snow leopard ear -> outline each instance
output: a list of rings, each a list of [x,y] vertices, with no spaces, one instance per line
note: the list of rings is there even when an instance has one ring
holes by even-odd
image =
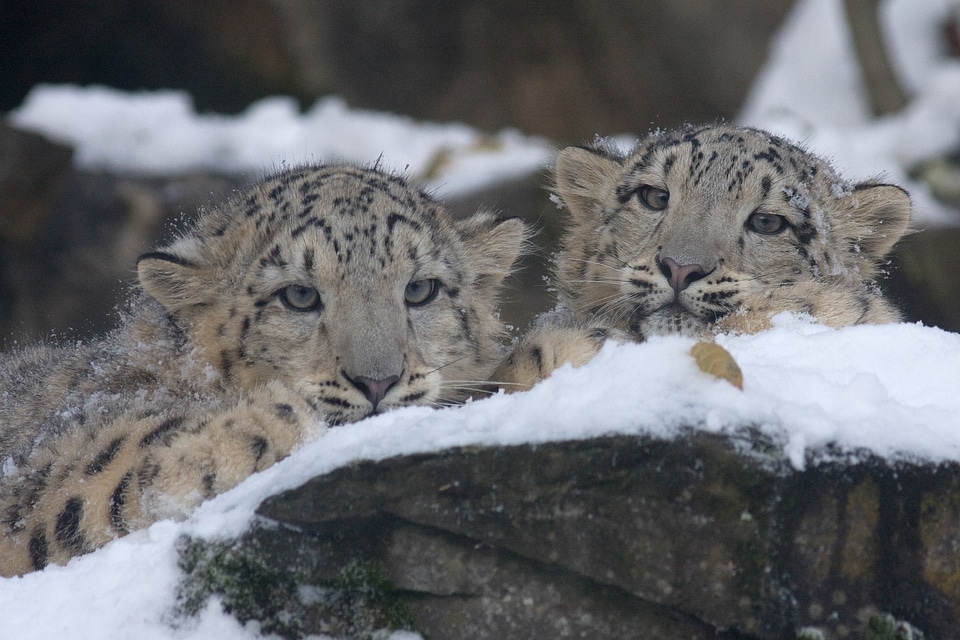
[[[874,259],[880,259],[887,255],[899,239],[906,233],[911,213],[911,202],[908,192],[896,186],[872,183],[862,183],[855,186],[852,192],[845,196],[848,213],[857,227],[856,240],[861,252]]]
[[[503,218],[487,212],[481,212],[455,224],[470,258],[470,264],[475,265],[476,281],[482,289],[499,287],[504,279],[512,270],[513,265],[523,252],[529,233],[525,223],[519,218]]]
[[[561,197],[576,221],[592,223],[601,217],[606,199],[615,191],[617,178],[623,166],[601,148],[585,147],[567,147],[561,151],[557,159],[555,174],[557,192]]]
[[[175,315],[190,307],[203,304],[209,301],[211,289],[209,267],[200,266],[179,254],[169,251],[157,251],[144,254],[138,259],[137,266],[139,282],[145,291],[159,302],[169,312]]]

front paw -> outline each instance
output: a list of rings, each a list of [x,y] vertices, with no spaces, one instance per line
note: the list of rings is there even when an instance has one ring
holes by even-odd
[[[620,333],[600,328],[567,328],[550,327],[535,330],[524,337],[491,376],[492,383],[508,393],[527,390],[551,375],[556,368],[568,363],[575,367],[585,364],[593,358],[608,338],[624,342],[625,336]]]
[[[712,328],[714,334],[752,335],[770,329],[772,325],[770,312],[763,310],[746,310],[742,308],[727,315],[715,323]]]
[[[138,475],[138,483],[144,497],[141,511],[147,522],[166,517],[179,517],[201,501],[234,487],[254,473],[263,470],[284,458],[306,440],[322,433],[325,427],[320,421],[321,416],[300,395],[279,383],[271,383],[248,393],[234,407],[195,415],[184,421],[184,430],[168,440],[154,443]]]
[[[266,418],[265,424],[272,427],[267,430],[276,433],[279,441],[289,441],[290,436],[296,434],[302,441],[321,434],[326,430],[325,415],[322,411],[308,401],[306,397],[281,382],[271,381],[262,387],[247,393],[245,404]]]

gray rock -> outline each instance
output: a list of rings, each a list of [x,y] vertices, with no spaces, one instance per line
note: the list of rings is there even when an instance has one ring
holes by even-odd
[[[933,638],[952,638],[960,609],[960,465],[893,464],[865,455],[823,461],[796,472],[780,457],[778,445],[748,430],[735,437],[692,432],[674,441],[624,436],[530,446],[465,448],[356,464],[317,478],[262,503],[259,524],[230,548],[293,578],[301,594],[316,584],[326,589],[353,566],[376,568],[379,598],[404,612],[405,625],[430,638],[650,637],[663,638],[790,638],[817,630],[826,638],[874,638],[888,619],[903,629],[921,629]],[[299,599],[299,633],[319,632],[331,611]],[[344,637],[374,637],[370,628]],[[202,571],[192,570],[189,580],[203,580]]]

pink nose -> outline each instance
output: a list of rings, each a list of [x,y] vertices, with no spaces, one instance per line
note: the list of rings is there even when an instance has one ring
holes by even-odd
[[[392,376],[382,379],[373,379],[363,376],[357,376],[347,378],[352,385],[364,394],[375,410],[388,392],[399,380],[399,376]]]
[[[676,293],[678,293],[689,287],[691,283],[706,276],[706,272],[702,266],[698,264],[691,264],[681,265],[671,258],[666,257],[659,260],[659,266],[662,273],[667,278],[670,285]]]

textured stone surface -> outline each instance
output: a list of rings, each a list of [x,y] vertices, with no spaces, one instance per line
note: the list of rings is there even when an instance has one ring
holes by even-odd
[[[792,470],[769,441],[747,431],[734,438],[693,432],[675,441],[620,437],[527,446],[461,449],[356,464],[313,479],[299,488],[271,498],[260,507],[260,524],[238,543],[274,568],[296,570],[299,584],[327,582],[354,565],[377,567],[424,638],[583,637],[596,638],[795,638],[802,628],[819,628],[827,638],[869,638],[868,625],[882,613],[909,622],[932,638],[949,638],[960,621],[960,497],[960,466],[888,465],[868,456]],[[324,615],[314,614],[301,631],[316,631]]]

